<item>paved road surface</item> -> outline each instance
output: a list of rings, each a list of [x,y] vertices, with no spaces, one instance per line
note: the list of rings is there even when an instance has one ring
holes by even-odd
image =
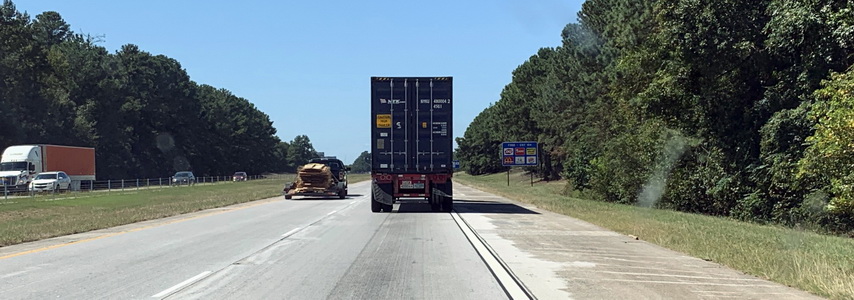
[[[567,217],[546,212],[462,186],[456,186],[458,214],[431,213],[427,204],[407,203],[396,205],[394,214],[370,213],[367,182],[351,185],[348,199],[307,199],[285,200],[280,197],[231,207],[14,246],[0,248],[0,299],[149,299],[158,298],[181,299],[506,299],[515,279],[523,283],[522,288],[540,299],[715,299],[719,298],[808,299],[810,295],[735,272],[717,265],[653,246]],[[466,236],[464,228],[475,229]],[[502,273],[502,264],[511,271]],[[499,257],[493,260],[489,250]]]

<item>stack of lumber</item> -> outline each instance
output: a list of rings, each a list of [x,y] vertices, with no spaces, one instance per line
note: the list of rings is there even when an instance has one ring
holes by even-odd
[[[310,163],[299,168],[296,184],[296,188],[328,188],[332,183],[332,174],[330,168],[324,164],[314,163]]]

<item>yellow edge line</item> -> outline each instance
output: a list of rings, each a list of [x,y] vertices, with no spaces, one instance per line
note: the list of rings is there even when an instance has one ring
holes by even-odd
[[[115,233],[111,233],[98,236],[81,240],[74,241],[61,244],[53,245],[31,250],[0,256],[0,260],[29,254],[36,253],[81,243],[87,242],[134,232],[153,228],[187,221],[220,214],[267,204],[273,201],[269,201],[267,202],[258,203],[236,208],[232,208],[220,211],[213,212],[195,216],[152,225],[132,229]]]

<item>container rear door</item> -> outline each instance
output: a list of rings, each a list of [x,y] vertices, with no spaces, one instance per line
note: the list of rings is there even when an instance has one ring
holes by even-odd
[[[409,167],[407,158],[409,150],[407,143],[409,139],[408,132],[410,124],[406,119],[409,113],[410,97],[408,81],[392,78],[372,79],[372,170],[380,172],[390,172],[394,171],[403,172]]]
[[[452,139],[452,83],[451,78],[438,78],[427,80],[420,80],[416,82],[415,97],[418,101],[414,113],[415,134],[417,138],[414,142],[414,147],[417,151],[413,159],[417,171],[435,173],[452,173],[451,161],[453,148]]]
[[[373,77],[372,85],[372,167],[375,172],[402,173],[448,173],[452,171],[451,161],[452,157],[452,79],[448,77],[377,78]]]

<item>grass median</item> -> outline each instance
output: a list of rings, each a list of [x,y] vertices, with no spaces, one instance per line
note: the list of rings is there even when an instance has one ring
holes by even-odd
[[[201,184],[193,186],[183,186],[104,192],[93,192],[73,193],[69,195],[45,195],[33,197],[0,198],[0,247],[15,244],[149,220],[268,198],[280,195],[285,182],[292,178],[285,176],[277,179],[265,179],[242,182],[226,182],[214,184]],[[355,174],[348,177],[350,183],[367,180],[369,175]]]
[[[747,273],[833,299],[854,299],[854,239],[842,237],[830,236],[795,229],[749,223],[723,218],[580,199],[561,195],[566,182],[538,182],[531,188],[529,177],[516,173],[512,173],[509,187],[506,173],[482,176],[474,176],[458,173],[453,176],[458,182],[554,212],[577,218],[620,233],[637,236],[646,241],[696,257],[716,262]]]

